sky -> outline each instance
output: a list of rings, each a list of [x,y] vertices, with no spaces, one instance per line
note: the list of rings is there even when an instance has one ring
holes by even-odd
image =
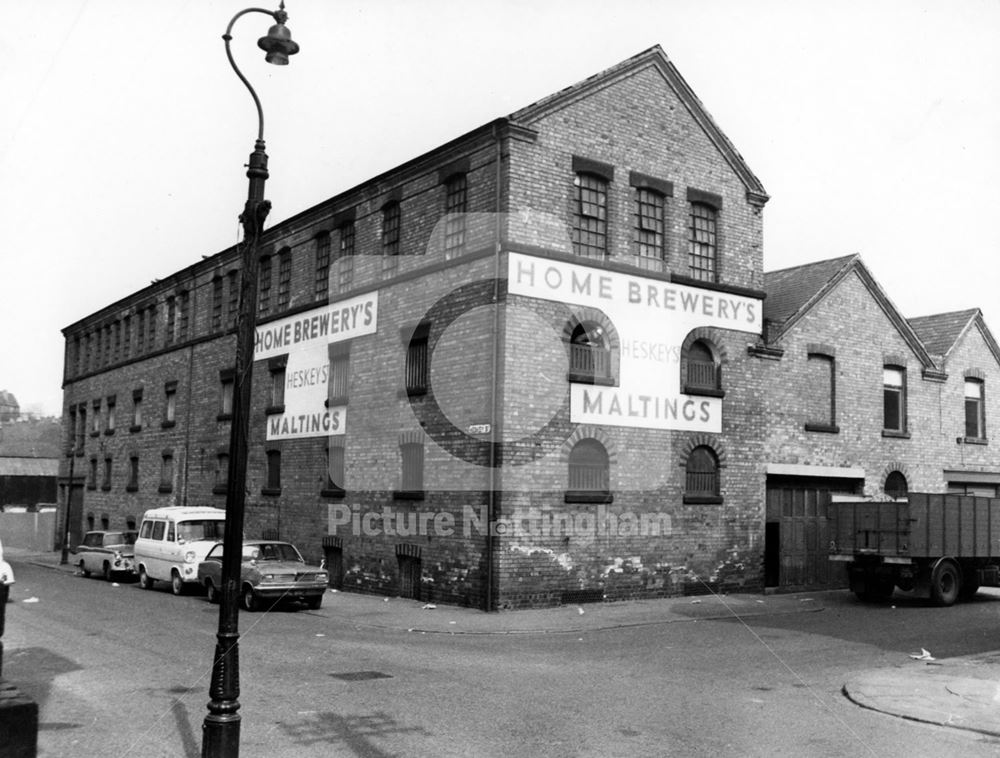
[[[479,126],[659,44],[772,196],[764,211],[765,271],[857,252],[905,317],[980,307],[995,335],[1000,337],[999,268],[993,257],[1000,249],[1000,0],[658,0],[493,0],[287,0],[288,26],[302,50],[286,68],[267,65],[255,43],[273,22],[261,13],[240,17],[233,29],[233,56],[262,99],[265,118],[272,225]],[[14,392],[23,410],[59,415],[64,347],[61,329],[152,282],[237,243],[247,187],[244,165],[257,133],[254,103],[226,61],[222,33],[243,5],[232,0],[51,0],[29,3],[2,0],[0,40],[0,388]]]

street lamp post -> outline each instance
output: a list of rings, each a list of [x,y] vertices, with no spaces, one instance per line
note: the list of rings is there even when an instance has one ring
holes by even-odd
[[[237,342],[226,500],[226,522],[224,536],[218,632],[210,686],[210,700],[203,724],[202,758],[237,758],[239,754],[240,717],[239,690],[238,619],[250,408],[257,297],[258,243],[271,204],[264,198],[264,187],[268,176],[263,127],[263,112],[256,92],[235,64],[230,47],[232,27],[238,19],[247,13],[265,13],[277,21],[257,43],[266,53],[266,62],[286,66],[289,56],[298,52],[299,48],[284,25],[288,16],[281,1],[278,11],[250,8],[239,12],[231,20],[223,36],[227,57],[234,71],[250,92],[258,113],[258,135],[248,165],[249,188],[247,201],[240,219],[244,229],[244,239],[241,254],[241,277],[239,310],[237,318]]]

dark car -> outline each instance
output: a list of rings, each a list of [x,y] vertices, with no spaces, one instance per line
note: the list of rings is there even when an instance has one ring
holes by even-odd
[[[93,573],[99,573],[106,580],[111,581],[115,575],[133,574],[134,546],[137,533],[133,531],[90,531],[85,534],[83,539],[74,551],[79,569],[84,576],[89,576]]]
[[[310,609],[320,609],[327,586],[328,574],[321,566],[308,565],[294,546],[286,542],[261,540],[243,542],[240,584],[241,606],[248,611],[258,610],[264,601],[276,602],[290,600],[304,601]],[[220,543],[212,548],[198,567],[198,581],[204,586],[209,602],[218,602],[221,586],[222,561],[224,545]]]

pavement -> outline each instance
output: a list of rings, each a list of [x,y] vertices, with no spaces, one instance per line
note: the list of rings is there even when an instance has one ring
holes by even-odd
[[[488,613],[474,609],[428,603],[412,600],[330,590],[319,613],[357,627],[418,634],[470,635],[552,635],[603,632],[643,626],[725,619],[747,620],[753,617],[824,611],[825,592],[788,594],[726,594],[603,603]],[[912,658],[897,666],[848,673],[842,691],[856,705],[897,717],[1000,737],[1000,651],[980,655],[937,660]],[[29,563],[75,574],[73,564],[60,565],[60,552],[39,553],[7,547],[4,555],[9,562]],[[21,595],[29,588],[13,586],[11,602],[26,600]]]

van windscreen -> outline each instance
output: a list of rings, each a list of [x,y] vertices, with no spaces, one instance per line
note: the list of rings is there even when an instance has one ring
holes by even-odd
[[[222,541],[224,536],[224,520],[206,519],[178,522],[177,527],[177,534],[178,540],[189,541],[205,540]]]

